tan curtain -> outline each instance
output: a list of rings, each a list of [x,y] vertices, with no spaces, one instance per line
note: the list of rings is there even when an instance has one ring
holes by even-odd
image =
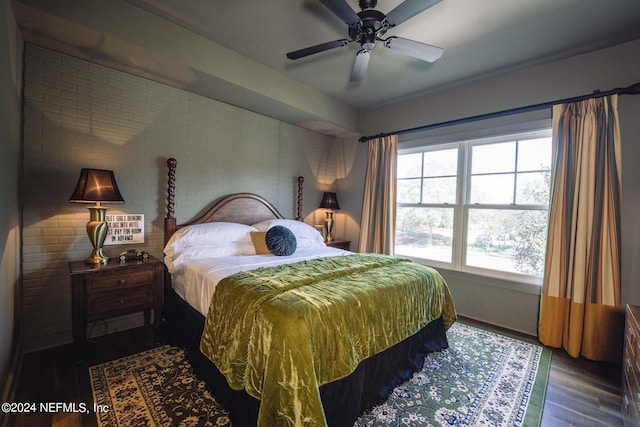
[[[552,178],[548,243],[539,321],[539,340],[546,345],[564,349],[573,357],[582,356],[592,360],[620,362],[624,316],[620,307],[621,147],[617,108],[617,95],[555,106],[553,110],[553,137],[555,157],[554,174]]]
[[[365,183],[359,246],[360,252],[380,253],[394,255],[396,193],[396,180],[398,141],[397,134],[392,136],[374,139],[369,141],[368,152],[368,162]]]

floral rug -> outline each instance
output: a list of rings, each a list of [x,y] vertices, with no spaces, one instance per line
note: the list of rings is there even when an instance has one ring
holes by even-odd
[[[511,427],[522,426],[528,427],[540,425],[550,366],[551,349],[459,323],[455,323],[448,332],[449,348],[443,351],[429,354],[425,359],[422,369],[407,382],[395,388],[386,402],[376,407],[358,419],[355,426],[497,426]]]
[[[183,350],[169,346],[165,346],[91,367],[89,371],[95,405],[105,410],[96,410],[98,425],[102,427],[183,426],[231,426],[228,414],[215,400],[207,390],[204,382],[197,380]]]
[[[421,370],[408,381],[395,389],[387,401],[364,414],[357,420],[354,426],[539,426],[548,378],[551,351],[541,346],[462,324],[457,322],[448,332],[450,349],[428,355]],[[231,426],[227,412],[215,400],[207,390],[203,382],[196,380],[182,350],[168,345],[89,368],[95,404],[109,410],[96,411],[98,426]]]

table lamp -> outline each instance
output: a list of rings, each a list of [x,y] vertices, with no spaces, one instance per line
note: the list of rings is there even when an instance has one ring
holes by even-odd
[[[90,214],[90,219],[86,226],[87,232],[93,248],[91,255],[84,262],[88,264],[106,264],[109,258],[103,252],[102,246],[106,237],[108,229],[108,225],[105,219],[107,209],[100,204],[103,203],[125,203],[117,186],[113,172],[108,170],[82,168],[80,174],[75,190],[69,199],[69,202],[83,203],[95,203],[94,206],[88,207]]]
[[[340,207],[338,203],[336,193],[334,192],[324,192],[322,200],[319,208],[328,209],[326,213],[325,225],[326,237],[326,241],[329,242],[333,240],[332,233],[334,222],[333,216],[334,214],[333,210],[340,210]]]

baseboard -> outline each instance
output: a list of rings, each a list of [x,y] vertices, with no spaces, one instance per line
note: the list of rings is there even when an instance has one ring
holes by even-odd
[[[15,402],[16,393],[22,366],[23,356],[22,348],[19,342],[14,348],[9,366],[6,379],[2,389],[2,393],[0,396],[0,403],[9,402]],[[11,414],[5,414],[4,412],[0,412],[0,427],[10,427]]]
[[[506,333],[516,333],[531,339],[537,340],[537,335],[534,335],[526,331],[496,323],[487,322],[486,320],[480,319],[462,314],[458,313],[459,318],[462,320],[467,319],[473,323],[477,323],[485,326],[490,328],[494,328],[499,331],[501,330]]]

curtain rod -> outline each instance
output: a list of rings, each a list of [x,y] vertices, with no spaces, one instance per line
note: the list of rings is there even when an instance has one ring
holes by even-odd
[[[561,103],[575,102],[593,98],[597,98],[617,94],[626,94],[635,95],[640,94],[640,82],[624,88],[617,88],[603,92],[596,90],[591,94],[537,104],[489,113],[427,125],[386,133],[382,133],[371,136],[364,136],[358,139],[361,142],[366,142],[373,139],[385,137],[397,134],[400,135],[449,126],[510,115],[523,113],[548,108]]]

